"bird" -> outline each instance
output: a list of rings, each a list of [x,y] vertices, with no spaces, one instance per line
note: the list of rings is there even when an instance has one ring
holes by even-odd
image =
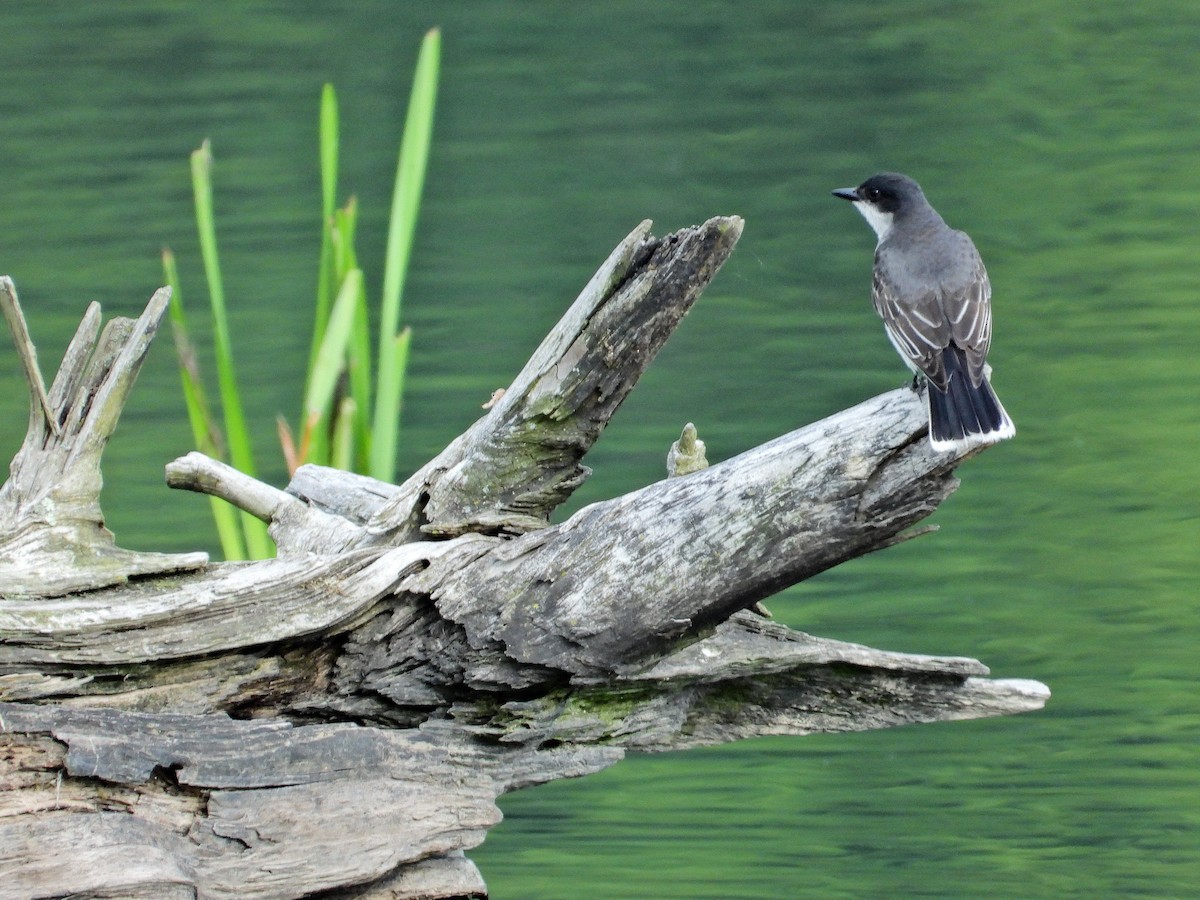
[[[991,368],[986,361],[992,337],[991,286],[983,261],[968,234],[951,228],[929,203],[916,180],[894,171],[873,175],[857,187],[836,189],[831,194],[851,202],[877,234],[872,283],[873,306],[882,319],[889,340],[914,375],[914,388],[922,377],[928,383],[927,396],[930,444],[936,452],[958,452],[1014,437],[1016,428],[990,384]]]

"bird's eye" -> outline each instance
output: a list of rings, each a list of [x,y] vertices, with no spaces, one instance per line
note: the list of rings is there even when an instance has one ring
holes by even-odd
[[[878,201],[880,199],[881,193],[878,188],[868,188],[865,192],[867,199],[872,202]]]

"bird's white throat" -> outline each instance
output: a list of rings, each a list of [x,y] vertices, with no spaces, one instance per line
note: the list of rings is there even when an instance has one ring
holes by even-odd
[[[885,240],[892,229],[894,224],[894,213],[884,212],[861,199],[853,203],[854,207],[859,211],[876,233],[880,243]]]

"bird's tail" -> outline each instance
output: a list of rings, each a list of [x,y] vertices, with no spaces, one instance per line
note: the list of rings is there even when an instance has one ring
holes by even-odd
[[[938,451],[961,451],[973,446],[993,443],[1015,436],[1015,427],[985,376],[977,387],[972,383],[967,370],[965,352],[952,344],[943,352],[943,360],[948,381],[946,390],[942,391],[930,382],[928,392],[931,446]]]

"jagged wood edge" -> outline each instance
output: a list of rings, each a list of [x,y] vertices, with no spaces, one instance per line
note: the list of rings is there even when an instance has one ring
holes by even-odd
[[[99,501],[101,482],[100,461],[169,302],[170,290],[164,287],[154,294],[139,319],[113,318],[101,332],[99,305],[91,304],[71,342],[51,388],[46,392],[13,282],[7,276],[0,279],[0,306],[12,333],[30,391],[32,408],[26,437],[10,466],[9,477],[0,489],[0,595],[42,598],[126,582],[127,578],[195,569],[207,562],[206,553],[168,554],[130,551],[117,547],[111,533],[104,526]]]
[[[672,332],[729,256],[742,232],[741,218],[715,217],[699,226],[685,228],[660,239],[649,236],[650,221],[644,221],[617,246],[488,413],[396,490],[364,478],[356,482],[364,493],[386,493],[388,501],[374,509],[366,524],[373,539],[399,542],[422,534],[453,535],[470,531],[516,533],[545,527],[551,512],[586,478],[588,471],[581,460]],[[331,501],[325,471],[302,466],[288,490],[325,509]],[[334,476],[339,487],[349,480]]]

